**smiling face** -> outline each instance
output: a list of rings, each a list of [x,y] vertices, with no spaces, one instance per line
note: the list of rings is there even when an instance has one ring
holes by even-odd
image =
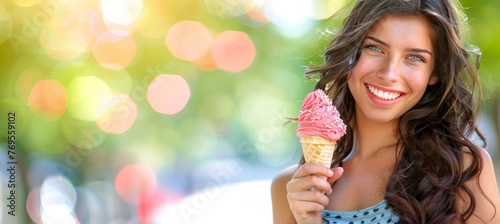
[[[435,57],[432,41],[433,30],[428,22],[423,17],[402,15],[387,15],[374,24],[368,31],[361,47],[361,53],[358,61],[354,67],[348,81],[349,89],[355,101],[356,115],[357,120],[363,122],[367,119],[376,122],[397,122],[399,118],[417,103],[423,95],[427,86],[437,83],[437,76],[432,75]]]

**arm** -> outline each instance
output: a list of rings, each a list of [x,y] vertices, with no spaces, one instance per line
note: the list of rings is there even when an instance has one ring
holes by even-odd
[[[286,185],[291,179],[294,173],[297,169],[297,165],[295,165],[285,169],[274,178],[271,185],[271,191],[273,214],[273,224],[292,224],[296,223],[294,219],[288,203],[287,196]]]
[[[483,165],[482,173],[477,177],[466,182],[466,185],[470,188],[474,195],[476,202],[476,208],[471,217],[467,221],[467,223],[500,223],[500,200],[497,183],[492,160],[488,153],[485,149],[480,149]],[[465,203],[462,199],[457,199],[459,211],[464,211],[466,208]],[[470,164],[471,157],[467,154],[466,160],[466,164]],[[477,184],[479,179],[480,189]],[[484,192],[484,195],[481,193]],[[467,162],[468,158],[469,162]]]

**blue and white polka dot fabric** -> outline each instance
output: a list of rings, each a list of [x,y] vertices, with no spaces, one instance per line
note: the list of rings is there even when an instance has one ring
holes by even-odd
[[[385,200],[384,200],[379,203],[373,206],[363,209],[355,211],[336,211],[324,210],[322,214],[323,218],[323,224],[367,224],[372,223],[377,224],[377,223],[381,224],[396,223],[399,221],[399,217],[394,214],[392,210],[387,204]]]

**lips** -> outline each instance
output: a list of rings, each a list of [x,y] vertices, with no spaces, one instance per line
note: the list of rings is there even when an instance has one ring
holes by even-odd
[[[383,100],[393,100],[401,96],[402,94],[403,93],[397,92],[393,92],[383,91],[372,86],[368,85],[366,85],[369,91],[375,96]]]

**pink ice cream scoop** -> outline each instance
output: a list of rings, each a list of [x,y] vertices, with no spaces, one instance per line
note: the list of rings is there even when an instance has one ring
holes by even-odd
[[[346,133],[346,127],[339,115],[340,115],[335,106],[332,105],[332,100],[327,96],[323,90],[319,89],[306,95],[300,112],[298,118],[298,124],[297,135],[301,138],[307,136],[316,136],[324,138],[331,141],[337,141]]]

